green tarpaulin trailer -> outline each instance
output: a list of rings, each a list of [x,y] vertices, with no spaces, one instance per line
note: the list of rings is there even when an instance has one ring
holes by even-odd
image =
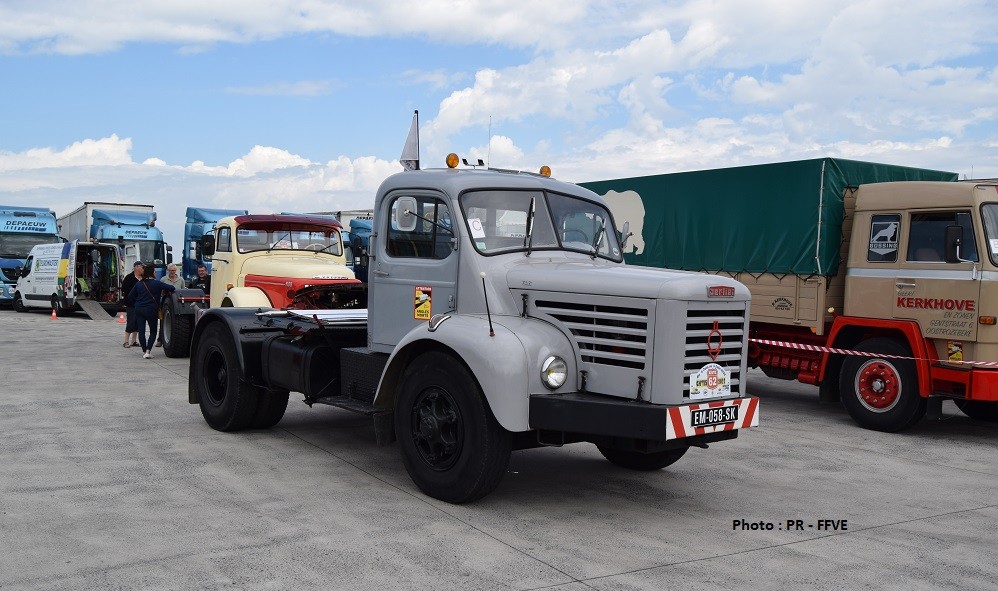
[[[606,197],[618,225],[629,220],[633,234],[625,258],[631,264],[697,271],[723,272],[730,274],[791,274],[801,276],[833,276],[839,268],[845,211],[844,190],[862,184],[892,181],[957,181],[957,173],[832,158],[817,159],[580,183],[583,187]]]

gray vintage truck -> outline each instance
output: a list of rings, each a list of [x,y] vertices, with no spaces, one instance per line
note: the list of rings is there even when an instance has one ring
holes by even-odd
[[[376,439],[383,444],[397,439],[404,464],[416,485],[428,495],[452,503],[470,502],[493,491],[506,472],[511,450],[591,441],[611,463],[634,470],[656,470],[676,462],[690,448],[737,437],[739,430],[758,425],[758,399],[745,394],[749,292],[741,283],[721,277],[624,265],[622,239],[602,198],[586,189],[539,174],[495,169],[458,168],[452,154],[447,168],[407,171],[388,178],[378,189],[369,255],[368,309],[280,310],[261,308],[212,308],[200,311],[192,337],[189,396],[211,427],[223,431],[268,428],[280,422],[292,391],[303,393],[306,404],[329,404],[372,415]]]

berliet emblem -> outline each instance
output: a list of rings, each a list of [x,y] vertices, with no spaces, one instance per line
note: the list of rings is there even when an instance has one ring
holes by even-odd
[[[722,350],[723,342],[723,336],[719,328],[719,322],[714,320],[712,329],[707,336],[707,343],[708,353],[711,357],[712,361],[716,361],[716,359]],[[716,341],[714,341],[714,337],[716,337]]]
[[[715,298],[732,298],[735,294],[735,288],[730,286],[709,286],[707,289],[708,293],[708,297]]]

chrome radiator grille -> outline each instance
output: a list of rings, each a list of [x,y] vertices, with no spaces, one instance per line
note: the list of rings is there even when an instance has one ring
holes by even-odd
[[[599,298],[593,297],[586,301],[556,301],[549,299],[538,299],[534,304],[537,310],[557,321],[571,333],[579,348],[582,362],[644,371],[651,363],[649,341],[650,325],[653,321],[651,308],[622,306],[599,302]]]

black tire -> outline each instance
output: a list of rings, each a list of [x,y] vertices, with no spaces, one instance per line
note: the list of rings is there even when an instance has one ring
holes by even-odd
[[[459,360],[440,352],[428,352],[416,358],[408,367],[402,379],[395,406],[395,428],[404,465],[412,480],[425,494],[443,501],[456,504],[474,501],[494,490],[506,472],[511,452],[511,436],[496,420],[476,380]]]
[[[19,292],[15,292],[12,302],[12,307],[15,312],[21,313],[25,313],[30,310],[25,306],[21,295]]]
[[[967,416],[976,420],[990,422],[998,422],[998,402],[955,400],[956,406]]]
[[[921,420],[926,411],[926,400],[920,394],[914,361],[910,359],[898,359],[849,355],[843,363],[840,375],[840,395],[844,406],[856,423],[867,429],[886,432],[896,432],[904,430]],[[874,338],[863,342],[854,349],[860,351],[905,357],[912,357],[906,344],[890,338]]]
[[[255,429],[267,429],[272,427],[278,423],[283,417],[286,411],[289,399],[289,391],[268,391],[264,390],[259,392],[259,400],[256,412],[250,424],[250,428]]]
[[[652,471],[664,468],[674,463],[684,456],[690,447],[685,447],[649,453],[619,450],[598,446],[600,453],[613,464],[628,469],[642,471]]]
[[[168,300],[163,306],[163,317],[161,324],[162,338],[164,353],[168,358],[181,358],[189,356],[192,329],[193,325],[193,315],[179,315],[174,312],[172,302]]]
[[[191,361],[194,380],[203,417],[212,428],[221,431],[236,431],[249,427],[256,414],[260,394],[258,388],[241,381],[241,370],[233,337],[221,322],[213,322],[207,327],[197,345],[197,349]]]

